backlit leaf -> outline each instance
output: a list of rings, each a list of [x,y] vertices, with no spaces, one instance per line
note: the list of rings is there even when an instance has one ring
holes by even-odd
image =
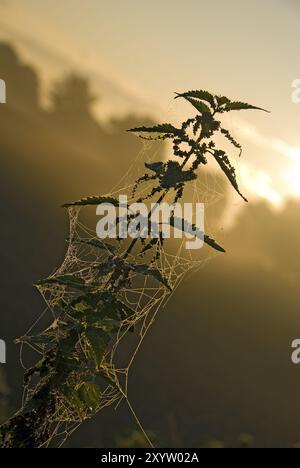
[[[66,208],[74,206],[96,206],[102,204],[110,204],[116,207],[120,206],[119,205],[119,201],[116,199],[111,197],[95,196],[93,197],[88,197],[75,202],[64,204],[63,207]]]
[[[110,252],[111,253],[115,253],[115,252],[117,249],[115,245],[102,241],[104,240],[92,239],[82,239],[78,241],[75,242],[78,243],[87,245],[92,246],[101,250],[106,250]]]
[[[180,97],[196,99],[208,102],[213,109],[215,109],[216,105],[215,99],[214,95],[206,91],[202,90],[193,90],[195,91],[190,91],[183,93],[176,93],[176,95],[175,99]]]
[[[97,369],[101,363],[104,354],[110,341],[110,337],[105,331],[92,327],[86,329],[85,335],[90,346],[92,350]]]
[[[83,382],[76,388],[76,392],[80,401],[86,405],[89,410],[93,411],[97,410],[97,409],[99,405],[102,393],[99,387],[95,383],[91,382]]]
[[[265,112],[269,112],[268,110],[258,107],[248,104],[249,103],[240,102],[236,101],[238,102],[232,102],[226,103],[223,109],[227,112],[234,110],[260,110]]]
[[[167,136],[174,136],[180,133],[180,130],[173,126],[173,125],[166,123],[158,125],[151,127],[146,127],[144,126],[131,129],[128,130],[128,132],[141,133],[159,133],[164,134]]]
[[[185,97],[185,99],[195,107],[201,114],[210,113],[211,113],[211,111],[210,109],[203,101],[188,97]]]
[[[194,235],[197,238],[201,240],[208,245],[214,249],[220,252],[225,253],[225,252],[224,248],[219,245],[216,241],[203,233],[200,229],[196,227],[196,225],[189,223],[187,220],[176,217],[172,217],[170,220],[170,225],[177,228],[188,234]]]
[[[138,264],[136,265],[130,265],[131,270],[137,273],[147,276],[151,276],[155,279],[161,283],[171,291],[171,288],[167,280],[162,274],[159,270],[152,268],[147,265]]]
[[[246,202],[248,201],[243,195],[240,191],[238,185],[236,177],[235,169],[234,168],[231,164],[229,159],[225,152],[220,150],[216,150],[215,152],[214,150],[214,156],[217,162],[231,184],[237,192]]]
[[[85,290],[86,288],[86,284],[84,280],[74,275],[68,274],[70,275],[63,275],[55,277],[48,278],[41,280],[40,280],[36,283],[36,286],[45,286],[55,284],[60,285],[67,286],[71,288],[81,290]]]

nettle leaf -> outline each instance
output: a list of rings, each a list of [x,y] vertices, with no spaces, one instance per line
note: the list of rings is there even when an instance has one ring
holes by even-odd
[[[88,325],[99,326],[101,327],[102,322],[105,316],[103,308],[103,303],[99,303],[93,308],[87,306],[83,299],[82,301],[75,305],[72,310],[70,314],[72,318],[82,323],[82,322]]]
[[[114,270],[115,264],[114,265],[113,257],[110,256],[106,261],[100,263],[96,266],[95,267],[95,271],[97,272],[97,276],[100,277],[106,276],[107,274],[112,272]]]
[[[161,283],[171,291],[173,291],[172,290],[167,280],[162,274],[159,270],[150,267],[147,265],[139,264],[137,265],[130,265],[130,269],[135,272],[141,274],[145,276],[151,276],[159,282]]]
[[[102,293],[101,298],[103,302],[101,309],[101,317],[106,318],[117,320],[122,320],[131,316],[135,313],[133,309],[110,293]]]
[[[63,275],[55,277],[45,279],[41,280],[34,284],[37,286],[46,286],[54,284],[60,285],[67,286],[74,289],[82,290],[86,290],[87,285],[83,279],[71,274],[69,275]]]
[[[133,309],[119,299],[114,295],[108,292],[101,292],[99,293],[90,293],[75,300],[70,305],[74,311],[71,315],[81,320],[86,320],[87,323],[95,323],[99,322],[103,319],[107,318],[115,320],[122,320],[131,316],[135,313]]]
[[[213,109],[217,108],[216,107],[215,96],[212,94],[206,91],[202,90],[193,90],[195,91],[190,91],[183,93],[176,93],[176,95],[175,99],[182,97],[186,99],[196,99],[208,102]]]
[[[42,400],[38,399],[34,399],[32,398],[25,403],[23,410],[26,413],[36,412],[41,408]]]
[[[161,124],[151,127],[146,127],[144,126],[131,129],[127,130],[128,132],[139,133],[160,133],[165,135],[165,137],[172,137],[181,133],[181,130],[178,129],[172,125],[167,123],[163,123],[165,124]]]
[[[159,241],[159,238],[153,238],[144,246],[140,254],[141,255],[145,254],[147,252],[153,248],[156,247]]]
[[[116,301],[107,302],[109,301],[106,302],[105,301],[101,310],[101,315],[102,319],[110,319],[116,321],[120,321],[121,319],[121,310],[120,310]]]
[[[145,163],[145,167],[153,172],[157,175],[159,175],[164,171],[165,163],[161,162],[155,162],[153,163]]]
[[[91,309],[94,310],[98,310],[99,304],[101,305],[102,303],[101,301],[102,293],[88,293],[75,299],[69,304],[69,306],[78,312],[84,313],[86,311]]]
[[[133,309],[125,304],[121,301],[117,300],[115,300],[113,304],[114,304],[115,308],[118,313],[119,316],[122,320],[129,317],[133,316],[135,312],[134,311]]]
[[[223,108],[225,112],[228,112],[234,110],[259,110],[270,113],[269,112],[269,111],[265,109],[251,105],[247,103],[237,101],[237,102],[227,102]]]
[[[240,150],[239,156],[241,156],[242,151],[242,147],[234,138],[230,133],[229,131],[223,128],[220,128],[220,131],[231,144]]]
[[[218,244],[215,240],[211,238],[207,235],[205,235],[204,238],[204,242],[211,247],[216,250],[223,253],[226,253],[225,249]]]
[[[101,369],[100,372],[100,377],[106,381],[109,385],[113,387],[118,388],[117,380],[114,374],[110,372],[106,369]]]
[[[92,327],[90,327],[85,331],[85,335],[89,344],[91,348],[96,365],[98,369],[100,365],[105,352],[110,341],[110,335],[103,330]]]
[[[96,411],[99,405],[102,393],[99,387],[93,382],[83,382],[77,387],[76,388],[76,393],[79,399],[88,409],[92,411]]]
[[[215,132],[219,130],[221,122],[215,119],[213,115],[211,114],[207,114],[207,113],[202,115],[201,122],[201,130],[202,138],[210,138],[213,134]]]
[[[161,176],[161,184],[163,188],[167,188],[175,187],[179,184],[190,181],[194,180],[198,177],[192,170],[188,170],[184,171],[178,162],[174,161],[169,161],[165,168],[165,172]]]
[[[63,360],[64,360],[64,364],[65,366],[67,362],[69,359],[69,365],[73,366],[75,363],[74,358],[75,360],[74,351],[80,337],[79,336],[79,332],[77,331],[75,327],[67,336],[60,341],[60,355]]]
[[[93,197],[88,197],[75,202],[64,204],[63,207],[66,208],[78,206],[93,206],[103,204],[111,204],[116,207],[120,206],[119,205],[119,201],[116,199],[111,197],[95,196]]]
[[[76,243],[88,245],[96,248],[101,250],[105,250],[110,252],[111,253],[115,253],[117,249],[118,248],[114,245],[103,241],[104,240],[92,239],[82,239],[78,241],[76,241]]]
[[[224,253],[226,252],[223,247],[222,247],[213,239],[206,235],[194,224],[189,223],[187,220],[173,216],[170,220],[170,225],[177,228],[181,229],[185,233],[194,235],[197,238],[204,241],[204,243],[205,243],[214,249],[220,252]]]
[[[72,408],[80,412],[83,408],[83,402],[77,392],[74,388],[66,387],[61,389],[61,392],[64,399],[67,405],[68,405]]]
[[[30,343],[40,345],[48,345],[52,343],[54,338],[54,336],[50,334],[40,334],[42,335],[32,336],[24,336],[16,339],[15,342],[16,344],[25,343]]]
[[[101,323],[102,319],[102,317],[96,312],[91,309],[87,309],[84,311],[79,311],[77,310],[72,313],[72,318],[81,322],[84,322],[89,325],[97,325]]]
[[[218,106],[223,106],[225,104],[230,103],[230,99],[229,99],[225,96],[215,96],[215,97],[217,101]]]
[[[194,99],[195,98],[185,97],[185,99],[189,102],[202,114],[211,113],[211,111],[209,107],[202,101]]]
[[[224,151],[220,150],[216,150],[213,154],[215,159],[226,176],[231,184],[237,192],[246,202],[248,201],[243,195],[240,191],[237,182],[235,168],[232,166],[230,161],[228,157]]]

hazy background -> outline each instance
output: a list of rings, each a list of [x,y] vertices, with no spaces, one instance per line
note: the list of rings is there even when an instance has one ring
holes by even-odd
[[[160,444],[171,446],[207,446],[217,439],[229,446],[238,446],[244,434],[251,434],[255,446],[291,446],[299,441],[300,433],[300,369],[290,363],[290,342],[300,336],[299,293],[300,259],[300,140],[299,127],[300,107],[291,102],[291,82],[299,76],[300,44],[298,30],[300,7],[299,1],[273,0],[244,2],[164,1],[64,1],[0,1],[0,77],[7,82],[7,105],[0,105],[1,259],[1,301],[0,336],[8,343],[8,364],[1,367],[0,409],[6,413],[19,405],[22,373],[18,352],[12,339],[24,333],[43,310],[43,304],[31,285],[36,279],[47,276],[63,259],[68,220],[60,204],[82,196],[106,193],[117,182],[134,160],[142,143],[125,132],[128,127],[153,121],[179,121],[192,111],[188,106],[172,99],[174,91],[203,88],[270,109],[271,115],[254,113],[236,114],[227,119],[227,125],[244,146],[244,154],[238,170],[241,187],[251,203],[245,207],[234,194],[227,194],[223,179],[208,178],[208,190],[221,190],[223,197],[214,211],[223,222],[215,236],[227,248],[227,253],[215,259],[183,283],[148,335],[131,372],[130,398],[145,428],[155,433]],[[111,407],[82,428],[70,442],[71,446],[102,446],[116,444],[122,433],[136,429],[130,413],[124,404],[116,413]],[[161,157],[168,150],[161,146]]]

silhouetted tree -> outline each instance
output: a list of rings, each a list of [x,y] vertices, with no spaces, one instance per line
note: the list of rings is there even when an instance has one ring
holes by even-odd
[[[39,83],[37,74],[33,68],[22,63],[19,58],[13,47],[6,43],[0,43],[1,71],[1,79],[5,80],[7,87],[7,102],[6,106],[15,110],[30,113],[37,110],[39,103]]]
[[[73,115],[79,117],[85,117],[90,114],[90,105],[96,100],[96,96],[91,93],[89,81],[85,78],[74,74],[71,74],[63,80],[56,83],[51,92],[51,97],[53,112],[61,114]]]

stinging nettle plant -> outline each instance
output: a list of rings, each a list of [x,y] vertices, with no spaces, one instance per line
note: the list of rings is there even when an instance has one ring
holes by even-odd
[[[61,445],[80,424],[106,406],[119,403],[124,398],[128,403],[127,386],[128,369],[118,369],[114,357],[119,342],[140,323],[142,339],[154,320],[156,312],[177,284],[177,278],[171,273],[166,275],[163,266],[163,245],[166,241],[161,234],[157,238],[145,239],[134,239],[129,242],[123,239],[107,242],[89,236],[85,237],[75,228],[81,208],[107,203],[118,206],[118,200],[111,195],[90,197],[63,206],[68,209],[71,223],[67,259],[59,270],[49,278],[39,281],[36,285],[54,315],[55,319],[49,327],[33,336],[23,336],[16,341],[23,346],[27,344],[40,354],[40,361],[24,373],[24,398],[22,408],[0,428],[0,440],[2,448],[37,448]],[[218,96],[202,90],[176,93],[175,99],[182,98],[189,102],[196,111],[196,115],[176,127],[168,123],[128,130],[145,139],[156,140],[171,139],[174,155],[169,161],[145,163],[146,173],[135,182],[131,193],[132,199],[138,202],[154,199],[157,207],[169,196],[174,204],[183,197],[185,186],[198,178],[198,169],[207,164],[209,158],[213,157],[236,192],[246,201],[238,186],[235,170],[226,152],[216,147],[213,137],[220,132],[241,154],[241,146],[221,124],[219,118],[225,113],[236,110],[265,110],[245,103],[233,101],[224,96]],[[211,248],[219,252],[226,252],[215,240],[203,233],[204,242]],[[145,295],[143,286],[146,281],[158,285],[158,295],[154,286],[148,290],[153,292]],[[135,295],[135,301],[128,299],[131,293]],[[138,194],[138,189],[144,185],[145,189]],[[174,216],[169,223],[174,225]]]

